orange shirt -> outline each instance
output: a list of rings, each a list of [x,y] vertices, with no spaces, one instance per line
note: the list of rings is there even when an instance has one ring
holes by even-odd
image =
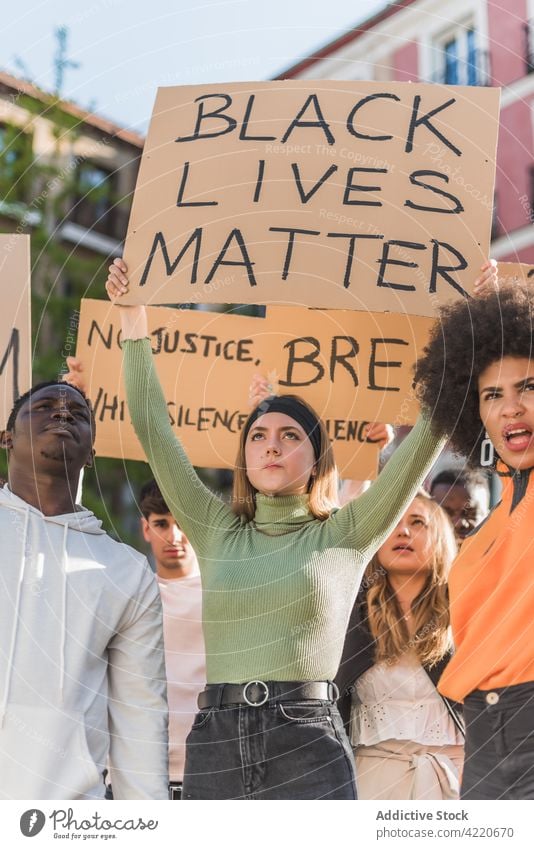
[[[514,483],[511,478],[503,478],[502,500],[474,535],[466,539],[452,568],[449,580],[452,629],[456,649],[439,682],[438,689],[443,695],[460,702],[475,689],[487,690],[534,681],[534,473],[532,473],[524,496],[511,513]]]

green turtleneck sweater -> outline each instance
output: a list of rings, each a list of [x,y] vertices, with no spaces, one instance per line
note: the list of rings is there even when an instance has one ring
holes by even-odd
[[[368,491],[321,522],[309,512],[307,496],[270,497],[258,494],[254,521],[245,522],[200,482],[171,426],[167,406],[154,369],[149,339],[124,342],[124,361],[127,396],[132,421],[168,507],[196,549],[201,571],[203,590],[203,624],[206,649],[208,683],[280,680],[296,681],[333,679],[339,664],[348,620],[365,566],[393,528],[443,446],[432,434],[428,422],[421,419]]]

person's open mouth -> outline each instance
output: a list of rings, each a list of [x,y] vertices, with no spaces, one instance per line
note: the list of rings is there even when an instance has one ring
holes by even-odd
[[[522,452],[528,449],[532,442],[533,433],[530,427],[524,423],[520,422],[508,426],[503,429],[503,436],[506,447],[515,452]]]

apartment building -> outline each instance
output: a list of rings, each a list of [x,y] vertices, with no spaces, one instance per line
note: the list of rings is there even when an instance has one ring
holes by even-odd
[[[416,81],[457,85],[498,86],[502,88],[501,121],[498,144],[494,215],[492,230],[492,256],[504,261],[534,263],[534,83],[534,0],[402,0],[385,6],[372,17],[314,52],[278,75],[277,79],[358,79],[382,81]]]

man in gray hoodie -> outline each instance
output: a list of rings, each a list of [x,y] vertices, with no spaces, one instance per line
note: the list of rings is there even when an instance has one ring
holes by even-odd
[[[146,559],[129,547],[111,540],[92,513],[74,503],[81,469],[93,460],[94,417],[84,394],[64,382],[37,385],[18,400],[0,439],[8,454],[9,484],[0,490],[0,537],[3,547],[0,574],[0,799],[92,799],[104,797],[103,771],[109,761],[115,799],[167,799],[167,712],[160,595]]]

